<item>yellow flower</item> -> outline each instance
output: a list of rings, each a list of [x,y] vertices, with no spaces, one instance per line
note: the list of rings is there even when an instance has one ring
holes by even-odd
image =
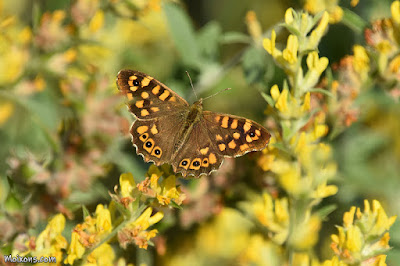
[[[400,1],[394,1],[391,5],[391,12],[392,18],[395,24],[399,25],[400,23]]]
[[[338,234],[331,236],[333,242],[331,246],[336,254],[346,263],[355,264],[359,263],[365,260],[384,262],[378,255],[390,248],[388,243],[390,238],[388,231],[390,227],[394,222],[396,218],[395,216],[388,218],[386,214],[378,201],[374,200],[372,211],[369,203],[366,199],[364,202],[365,206],[363,214],[359,208],[352,207],[349,212],[344,213],[343,222],[344,220],[343,227],[338,227]]]
[[[282,251],[279,246],[266,239],[260,234],[254,234],[256,235],[251,235],[246,247],[244,251],[240,254],[239,261],[238,265],[280,265],[279,260],[280,262],[279,255]]]
[[[133,222],[134,227],[135,226],[138,226],[142,229],[140,230],[145,230],[152,225],[158,222],[163,218],[163,214],[162,212],[158,212],[153,215],[151,215],[152,213],[152,209],[153,208],[149,207],[142,213],[140,217]]]
[[[114,259],[115,259],[115,255],[113,249],[109,244],[105,243],[104,243],[92,251],[91,254],[87,257],[87,261],[83,265],[87,266],[91,266],[104,265],[104,266],[109,265],[113,265]]]
[[[143,191],[149,196],[157,198],[159,204],[163,205],[167,205],[174,201],[177,205],[181,205],[186,196],[182,193],[180,188],[176,185],[176,175],[171,175],[166,178],[160,183],[159,182],[160,177],[164,174],[154,165],[149,168],[148,175],[150,175],[150,186],[151,190],[149,192],[145,187],[148,182],[144,181],[143,187],[141,191]]]
[[[301,111],[305,112],[310,110],[311,108],[311,103],[310,92],[307,92],[304,97],[303,105],[301,107]]]
[[[39,257],[44,256],[55,256],[57,261],[61,261],[63,253],[61,250],[67,248],[67,243],[66,239],[62,236],[62,232],[65,226],[65,218],[62,214],[58,214],[52,218],[49,222],[45,229],[39,235],[36,240],[36,246],[35,250],[31,251],[31,255]]]
[[[313,193],[313,198],[320,199],[328,197],[336,194],[338,190],[338,187],[334,185],[327,185],[325,181],[324,183],[320,184],[317,188]]]
[[[73,231],[71,235],[71,242],[67,253],[68,255],[66,259],[64,261],[65,264],[70,264],[72,265],[76,259],[78,259],[82,258],[82,257],[85,252],[85,248],[80,241],[80,237],[78,233],[75,231]]]
[[[292,245],[294,245],[297,249],[304,250],[308,249],[314,246],[318,240],[318,234],[320,230],[321,224],[321,218],[316,215],[314,215],[305,219],[298,225],[294,226],[294,230],[291,234],[289,241]]]
[[[308,11],[312,14],[316,14],[320,12],[325,10],[329,13],[329,17],[330,23],[336,23],[340,22],[343,16],[343,12],[342,8],[338,5],[338,0],[306,0],[304,7],[304,9]]]
[[[286,50],[285,48],[282,53],[284,59],[290,64],[295,64],[297,61],[297,55],[299,47],[298,39],[297,36],[293,35],[289,35],[287,42]]]
[[[324,12],[322,16],[320,21],[315,29],[311,32],[310,37],[306,46],[305,49],[309,49],[313,50],[317,48],[318,45],[326,30],[329,23],[329,16],[327,12]]]
[[[14,109],[14,105],[12,103],[8,102],[4,103],[3,102],[0,106],[0,126],[1,126],[10,118],[12,114]]]
[[[289,90],[285,88],[279,96],[279,97],[275,105],[276,108],[283,113],[287,113],[289,109],[288,108],[288,98]]]
[[[304,80],[301,85],[301,90],[303,93],[314,87],[317,83],[323,71],[327,68],[329,61],[326,57],[321,57],[320,59],[317,52],[312,52],[308,54],[306,62],[307,64],[308,70],[305,76]]]
[[[331,260],[327,260],[321,265],[324,266],[348,266],[347,264],[341,261],[338,260],[340,259],[336,256],[334,256]]]
[[[104,22],[104,12],[102,10],[98,10],[90,21],[89,28],[91,32],[96,32],[103,26]]]
[[[288,203],[287,198],[277,199],[273,201],[270,195],[264,192],[262,199],[257,199],[251,203],[243,203],[245,211],[250,212],[251,215],[254,216],[257,221],[268,229],[272,234],[271,238],[275,243],[280,244],[284,243],[288,235],[289,218]]]
[[[152,215],[152,207],[148,207],[134,222],[130,223],[118,233],[118,239],[122,247],[126,247],[129,243],[134,242],[140,248],[147,249],[148,242],[151,238],[155,237],[158,231],[155,229],[148,231],[146,230],[154,224],[160,221],[164,216],[162,212],[158,212]]]
[[[370,69],[370,60],[364,47],[363,47],[359,45],[355,45],[353,48],[354,54],[353,66],[355,71],[361,76],[362,80],[365,80],[367,76]]]
[[[275,46],[276,36],[276,34],[274,30],[272,30],[271,35],[271,39],[269,39],[265,38],[263,41],[263,46],[266,51],[270,54],[272,55],[272,57],[276,58],[282,54]]]
[[[122,174],[121,175],[119,181],[121,189],[121,196],[124,197],[132,197],[132,193],[136,186],[133,176],[131,173],[124,173]]]
[[[96,208],[96,229],[99,236],[110,233],[112,229],[111,220],[111,215],[109,210],[105,208],[104,207],[102,204],[98,204]]]
[[[74,229],[71,236],[71,243],[68,249],[67,254],[68,255],[64,262],[68,264],[73,264],[76,259],[81,259],[87,247],[92,247],[102,239],[106,235],[110,233],[112,229],[111,216],[110,211],[101,204],[96,206],[95,218],[87,216],[83,224],[78,224]],[[91,256],[97,256],[95,255],[90,255],[88,258]]]
[[[250,35],[257,44],[260,42],[262,35],[262,29],[260,24],[254,11],[248,11],[246,15],[246,22],[248,31]]]

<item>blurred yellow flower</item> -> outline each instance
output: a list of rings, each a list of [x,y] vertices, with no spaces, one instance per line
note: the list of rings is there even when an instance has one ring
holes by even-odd
[[[340,22],[343,16],[343,10],[338,4],[339,0],[306,0],[304,5],[304,9],[308,11],[312,14],[316,14],[322,11],[326,11],[329,13],[330,23],[336,23]]]
[[[270,236],[272,241],[280,245],[284,243],[288,235],[289,217],[288,206],[288,202],[287,198],[275,199],[274,201],[268,193],[263,193],[262,198],[257,198],[251,202],[244,202],[242,205],[244,210],[254,217],[259,223],[267,228],[270,232]]]
[[[0,126],[1,126],[10,118],[13,113],[14,109],[14,105],[13,104],[9,102],[5,102],[0,105]]]
[[[31,251],[31,255],[39,257],[44,256],[52,256],[56,257],[57,262],[60,262],[63,256],[62,249],[66,249],[67,245],[67,241],[62,235],[65,225],[65,217],[61,214],[57,214],[51,219],[45,229],[40,233],[35,242],[36,244],[35,249]]]
[[[88,266],[92,266],[103,265],[105,266],[110,265],[114,265],[115,254],[114,253],[113,249],[109,244],[105,243],[104,243],[92,251],[90,255],[87,258],[87,262],[83,263],[83,265]]]
[[[257,44],[259,44],[261,42],[262,34],[262,29],[257,17],[256,13],[253,11],[248,11],[246,14],[246,21],[247,29],[250,35],[256,43]]]
[[[321,227],[321,222],[322,222],[320,217],[316,215],[312,215],[311,217],[307,217],[308,215],[304,213],[305,218],[300,223],[293,226],[292,229],[293,230],[290,236],[289,243],[294,246],[296,250],[306,250],[311,248],[317,243],[318,239],[319,232]]]
[[[277,265],[283,265],[281,257],[279,255],[282,251],[281,247],[264,238],[261,234],[254,234],[256,235],[251,235],[249,241],[247,241],[247,245],[244,251],[240,254],[239,261],[239,265],[260,265],[258,266],[265,265],[265,266],[272,265],[270,266]]]
[[[104,13],[102,10],[98,10],[90,21],[89,28],[91,32],[97,32],[99,29],[103,27],[104,21]]]

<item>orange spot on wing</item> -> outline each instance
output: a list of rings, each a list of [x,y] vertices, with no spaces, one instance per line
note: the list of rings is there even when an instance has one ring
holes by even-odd
[[[148,111],[149,110],[143,109],[141,111],[141,115],[142,117],[146,116],[150,114]]]
[[[145,76],[141,82],[142,87],[148,86],[148,85],[150,82],[152,78],[148,76],[146,78]]]
[[[237,119],[233,119],[231,126],[232,129],[236,129],[238,125],[238,120]]]
[[[144,100],[139,100],[141,101],[138,101],[135,103],[136,107],[141,108],[143,108],[144,104]]]
[[[165,100],[170,94],[171,93],[167,90],[165,90],[159,97],[160,100],[165,101]]]
[[[222,119],[221,123],[221,127],[226,128],[228,128],[228,122],[229,118],[230,117],[226,116]]]
[[[136,131],[138,131],[136,132],[140,134],[140,135],[147,131],[148,131],[148,126],[139,126]]]
[[[150,95],[146,92],[142,92],[141,96],[143,99],[147,99],[149,96]]]
[[[203,155],[206,155],[208,153],[209,147],[205,147],[207,148],[200,149],[200,153]]]
[[[235,149],[236,148],[236,144],[234,140],[233,140],[228,143],[228,147],[231,149]]]
[[[248,150],[249,149],[249,145],[247,144],[242,144],[244,145],[240,145],[240,150],[243,151]]]
[[[158,133],[159,132],[156,126],[157,125],[153,125],[153,127],[151,129],[151,133],[154,135]]]
[[[220,151],[224,151],[226,149],[226,145],[224,144],[219,144],[218,146]]]
[[[245,133],[251,129],[251,123],[247,121],[246,121],[243,127]]]
[[[217,161],[217,159],[214,153],[211,153],[209,156],[209,160],[210,164],[215,164]]]

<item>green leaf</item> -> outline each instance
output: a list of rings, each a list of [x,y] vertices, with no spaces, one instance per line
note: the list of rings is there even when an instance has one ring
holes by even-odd
[[[172,3],[165,3],[163,6],[164,13],[165,12],[171,36],[178,51],[184,64],[199,69],[202,65],[202,60],[199,47],[196,38],[194,29],[190,19],[180,6]]]
[[[202,52],[202,56],[204,56],[209,61],[216,61],[218,53],[219,47],[219,37],[221,34],[222,30],[220,25],[216,22],[210,22],[207,24],[199,31],[198,36],[198,42],[200,46]]]
[[[226,32],[221,36],[219,40],[222,44],[226,44],[241,43],[250,44],[252,40],[249,36],[240,32]]]
[[[83,214],[83,218],[85,219],[86,217],[90,216],[90,212],[88,210],[85,205],[81,205]]]
[[[324,94],[330,97],[333,97],[333,94],[329,91],[324,89],[316,88],[313,88],[306,90],[310,92],[315,92]]]
[[[174,201],[172,200],[170,204],[172,206],[175,208],[180,209],[178,210],[183,210],[183,208]]]
[[[249,47],[244,53],[244,54],[242,58],[242,65],[244,72],[246,80],[249,84],[261,81],[265,73],[265,68],[267,60],[266,59],[267,55],[264,49],[259,49],[255,47]]]
[[[285,147],[283,143],[275,143],[270,145],[275,148],[281,150],[279,151],[283,151],[283,152],[288,154],[292,154],[290,150]]]
[[[367,27],[368,23],[355,13],[348,9],[344,8],[343,9],[343,15],[342,20],[341,22],[346,25],[357,33],[361,33],[363,32],[365,27]]]
[[[285,23],[280,23],[279,26],[285,27],[289,32],[298,37],[301,37],[301,34],[299,30],[298,30],[294,27]]]
[[[271,96],[263,92],[261,92],[262,97],[265,99],[268,104],[269,105],[273,107],[275,104],[275,103]]]
[[[323,219],[325,218],[331,213],[337,209],[337,205],[335,204],[332,204],[325,206],[317,211],[318,215]]]

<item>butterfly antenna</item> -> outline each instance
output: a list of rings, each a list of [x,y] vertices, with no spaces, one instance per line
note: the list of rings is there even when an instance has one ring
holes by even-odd
[[[215,96],[220,93],[224,92],[228,90],[231,90],[231,88],[226,88],[226,89],[219,91],[212,95],[208,96],[207,97],[203,99],[203,101],[207,99]]]
[[[191,86],[194,93],[196,97],[197,100],[198,98],[198,97],[195,90],[190,76],[188,72],[189,71],[185,71],[190,81]]]

